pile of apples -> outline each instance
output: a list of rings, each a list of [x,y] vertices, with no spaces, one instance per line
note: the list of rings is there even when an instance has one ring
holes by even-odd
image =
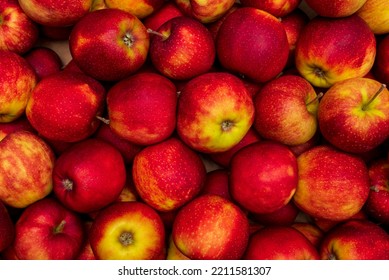
[[[61,0],[0,0],[0,254],[2,259],[261,259],[389,259],[389,92],[385,85],[389,83],[389,0],[350,0],[346,1],[308,0],[257,1],[253,0]],[[62,42],[72,58],[65,64],[59,53],[41,42]]]

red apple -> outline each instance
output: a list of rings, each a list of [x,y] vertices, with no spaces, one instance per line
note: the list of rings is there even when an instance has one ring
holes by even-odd
[[[176,246],[174,242],[172,237],[170,236],[168,244],[167,253],[166,259],[169,260],[191,260],[181,252]]]
[[[318,249],[325,234],[319,227],[314,224],[306,222],[294,222],[291,226],[296,229],[300,232]]]
[[[296,45],[295,54],[295,65],[301,75],[316,87],[328,88],[337,82],[356,77],[362,77],[370,71],[374,63],[376,52],[376,41],[373,33],[365,22],[358,16],[354,14],[348,17],[336,18],[316,17],[309,21],[301,32]]]
[[[156,144],[147,146],[135,156],[132,168],[133,179],[136,189],[142,200],[157,210],[162,211],[170,211],[175,210],[194,198],[200,191],[203,185],[205,179],[206,173],[205,167],[199,155],[185,145],[182,141],[174,137]]]
[[[241,4],[237,2],[235,2],[233,6],[221,17],[215,21],[208,24],[206,24],[206,26],[210,32],[215,42],[216,42],[216,40],[220,27],[224,21],[226,17],[237,9],[241,7]]]
[[[289,53],[289,46],[285,29],[280,21],[272,15],[262,10],[250,7],[244,7],[236,10],[227,16],[219,29],[216,44],[216,50],[218,59],[223,67],[235,73],[241,74],[258,82],[266,82],[274,78],[279,75],[286,65]]]
[[[225,169],[216,169],[211,171],[207,172],[204,184],[200,193],[201,194],[212,194],[221,196],[231,201],[231,197],[229,191],[229,171]]]
[[[385,36],[378,42],[377,47],[377,53],[375,63],[373,67],[373,71],[374,75],[378,81],[383,82],[381,83],[389,84],[389,34]]]
[[[185,15],[182,12],[173,1],[165,1],[161,8],[156,11],[155,11],[147,17],[142,20],[142,21],[146,28],[153,30],[157,30],[161,25],[170,19],[176,17]],[[152,34],[149,35],[153,36]]]
[[[276,17],[283,17],[289,14],[295,10],[299,5],[302,1],[300,0],[281,0],[277,1],[271,0],[242,0],[240,1],[244,7],[251,7],[266,11],[267,12],[275,16]]]
[[[71,210],[82,213],[87,213],[99,210],[107,206],[115,201],[123,189],[126,179],[126,168],[122,157],[119,151],[111,145],[101,140],[95,139],[86,139],[75,144],[64,151],[57,159],[54,166],[53,175],[53,192],[61,203]]]
[[[247,146],[238,151],[231,161],[230,174],[230,192],[233,199],[244,208],[251,212],[259,214],[271,213],[281,208],[291,201],[296,189],[298,180],[296,159],[292,152],[284,145],[271,141],[261,141]]]
[[[178,102],[177,121],[177,131],[179,136],[187,145],[196,150],[207,153],[226,151],[239,143],[250,128],[254,119],[254,107],[252,99],[249,95],[243,82],[235,76],[227,72],[209,72],[196,77],[187,82],[180,94]]]
[[[15,227],[13,222],[8,211],[8,210],[2,201],[0,199],[0,237],[1,235],[0,242],[0,252],[4,251],[7,248],[11,245],[14,239],[15,235]]]
[[[60,72],[62,67],[62,62],[60,57],[57,52],[50,48],[46,47],[34,47],[27,53],[23,56],[31,66],[32,66],[36,73],[39,81],[46,76]]]
[[[163,222],[155,210],[142,202],[118,202],[111,205],[99,212],[91,226],[89,236],[90,244],[96,259],[125,260],[140,260],[155,259],[159,258],[165,248],[165,232]]]
[[[240,259],[246,248],[249,236],[249,224],[246,216],[239,207],[230,201],[217,195],[208,194],[197,197],[180,209],[173,224],[172,235],[173,240],[177,248],[186,256],[191,259],[206,260]]]
[[[353,78],[334,84],[324,95],[320,102],[318,110],[318,120],[321,133],[325,139],[333,145],[344,151],[355,153],[364,153],[372,150],[384,142],[389,136],[389,91],[381,84],[378,81],[366,78]]]
[[[134,73],[145,63],[149,47],[149,36],[143,23],[135,16],[127,12],[117,9],[101,9],[89,13],[80,20],[73,28],[69,40],[69,47],[72,57],[81,70],[95,79],[107,81],[117,81]]]
[[[298,186],[293,198],[297,206],[303,211],[312,217],[338,221],[347,220],[360,211],[367,199],[369,192],[369,179],[367,167],[363,160],[358,157],[336,149],[331,146],[321,145],[320,144],[297,157],[298,167]]]
[[[120,9],[130,13],[137,17],[137,18],[142,19],[154,13],[160,9],[162,5],[167,1],[163,0],[104,0],[105,4],[107,8],[116,9]]]
[[[0,3],[0,50],[8,50],[14,52],[18,54],[23,54],[29,50],[34,46],[38,39],[38,28],[36,23],[34,22],[24,13],[19,4],[17,0],[2,0]]]
[[[35,133],[35,131],[25,116],[23,116],[11,122],[5,123],[1,123],[0,121],[0,141],[6,137],[10,133],[22,130],[29,131]]]
[[[22,260],[62,260],[73,259],[77,257],[79,253],[85,237],[84,229],[80,217],[70,210],[66,208],[59,202],[52,198],[46,198],[32,204],[25,209],[15,225],[16,234],[13,246],[17,257]]]
[[[76,142],[85,139],[94,133],[97,129],[100,122],[96,117],[102,113],[105,99],[105,89],[99,82],[84,74],[73,72],[62,72],[48,76],[40,81],[34,89],[28,102],[26,109],[26,116],[33,127],[45,138],[56,141],[71,142]]]
[[[339,224],[344,222],[344,220],[339,220],[341,221],[336,220],[326,219],[324,218],[310,217],[315,225],[320,228],[323,232],[327,232],[334,227]],[[365,212],[363,207],[362,209],[355,214],[349,218],[345,220],[365,219],[368,219],[368,217]],[[310,220],[309,217],[308,220]]]
[[[55,160],[53,152],[47,144],[39,137],[35,134],[27,131],[17,131],[7,135],[4,139],[0,141],[0,199],[6,204],[15,208],[24,208],[33,203],[45,197],[51,193],[52,189],[52,172]]]
[[[79,260],[96,260],[96,258],[90,245],[89,238],[89,232],[92,225],[92,221],[88,220],[87,221],[83,221],[84,230],[85,232],[86,238],[84,238],[84,242],[80,250],[79,254],[76,259]]]
[[[378,35],[383,34],[389,33],[389,6],[386,0],[367,0],[364,5],[355,13],[365,21],[374,33]]]
[[[323,0],[307,0],[305,1],[312,10],[317,14],[324,17],[346,17],[351,15],[358,11],[366,2],[366,0],[347,0],[343,1]]]
[[[299,208],[294,204],[292,200],[287,203],[287,204],[276,210],[272,212],[262,214],[252,213],[251,212],[249,217],[255,222],[265,226],[278,225],[288,226],[293,224],[295,221],[299,213]]]

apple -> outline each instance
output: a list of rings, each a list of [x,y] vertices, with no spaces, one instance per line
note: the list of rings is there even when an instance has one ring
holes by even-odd
[[[197,151],[208,153],[215,152],[222,152],[227,150],[239,143],[250,128],[254,120],[254,108],[253,101],[244,84],[239,78],[227,72],[210,72],[198,76],[188,81],[180,93],[177,112],[177,122],[176,129],[179,136],[188,146]]]
[[[43,0],[18,0],[19,4],[28,17],[32,19],[33,21],[42,25],[51,26],[69,26],[74,24],[78,21],[84,16],[88,13],[92,5],[92,0],[65,0],[59,1]]]
[[[38,28],[36,23],[34,22],[24,13],[19,4],[17,0],[4,0],[0,2],[0,50],[6,50],[14,52],[18,54],[24,54],[33,47],[36,43],[38,39],[39,33]]]
[[[216,40],[220,27],[224,21],[225,19],[229,14],[242,7],[242,5],[236,1],[232,7],[221,17],[215,21],[207,24],[205,26],[207,27],[211,34],[215,42],[216,42]]]
[[[323,238],[319,251],[321,259],[338,260],[389,260],[389,234],[382,228],[373,222],[366,220],[349,220],[331,229]]]
[[[83,244],[77,257],[76,256],[76,260],[96,260],[96,258],[90,245],[89,239],[89,235],[90,229],[92,225],[92,221],[90,220],[84,220],[86,221],[81,221],[83,222],[84,230],[86,237],[84,240]]]
[[[62,68],[62,62],[60,57],[57,52],[50,48],[41,46],[42,47],[35,47],[29,50],[24,56],[28,63],[32,66],[35,71],[37,75],[38,80],[41,80],[43,77],[60,72]]]
[[[114,9],[118,9],[123,10],[132,14],[137,17],[137,18],[142,19],[154,13],[160,9],[162,5],[167,1],[163,0],[109,0],[105,0],[105,5],[109,8]]]
[[[147,29],[156,30],[164,23],[170,19],[176,17],[185,15],[182,12],[173,1],[165,1],[161,7],[148,16],[143,19],[142,21],[145,26]],[[154,34],[150,34],[151,38]]]
[[[132,164],[126,164],[126,180],[123,188],[116,200],[116,202],[136,201],[140,200],[138,192],[136,190],[132,175]]]
[[[314,147],[319,144],[322,139],[320,131],[320,129],[317,129],[315,134],[312,138],[305,142],[301,144],[295,145],[290,145],[288,146],[295,156],[297,157],[306,151]]]
[[[137,191],[143,201],[158,211],[171,211],[180,207],[191,200],[198,195],[205,181],[206,171],[204,164],[199,155],[189,148],[179,138],[173,137],[156,144],[147,146],[135,156],[132,167],[133,180]]]
[[[386,158],[382,158],[372,161],[368,166],[369,175],[370,181],[370,191],[369,196],[364,206],[364,208],[369,217],[373,219],[378,222],[389,225],[389,160]]]
[[[344,151],[355,153],[362,153],[367,152],[377,147],[385,141],[389,136],[389,93],[384,84],[382,84],[375,80],[367,78],[352,78],[339,82],[332,86],[324,95],[320,102],[318,110],[318,120],[321,133],[325,139],[333,145]]]
[[[259,214],[255,213],[250,213],[249,218],[250,216],[250,219],[261,225],[265,226],[280,225],[287,226],[292,225],[295,221],[299,213],[300,212],[298,207],[294,204],[292,200],[287,203],[287,204],[276,210],[272,212],[268,213]]]
[[[363,6],[355,13],[364,20],[375,34],[379,35],[389,33],[389,6],[386,0],[367,0]]]
[[[123,189],[126,181],[126,168],[122,156],[118,150],[111,145],[104,141],[96,139],[86,139],[75,144],[64,151],[56,160],[53,171],[53,191],[60,202],[68,208],[76,212],[83,213],[87,213],[99,210],[114,202],[118,197]]]
[[[5,65],[8,67],[0,67],[0,122],[10,122],[15,120],[23,115],[32,91],[37,83],[37,78],[33,69],[23,57],[11,51],[0,50],[0,65]]]
[[[318,16],[309,21],[301,32],[296,45],[295,54],[295,65],[300,74],[314,86],[324,88],[328,88],[337,82],[356,77],[362,77],[370,71],[374,63],[376,52],[376,40],[374,34],[364,20],[354,14],[348,17],[336,18],[328,18]]]
[[[247,146],[238,151],[232,159],[230,170],[230,193],[234,201],[235,201],[245,209],[253,213],[261,214],[270,213],[278,210],[290,202],[296,190],[298,179],[298,174],[296,157],[293,154],[285,145],[272,141],[261,141]]]
[[[202,188],[200,193],[201,195],[206,194],[213,194],[218,195],[225,198],[231,201],[231,197],[229,191],[229,171],[226,169],[216,169],[211,171],[207,172],[204,184]]]
[[[11,122],[4,123],[0,122],[0,141],[4,139],[10,133],[22,130],[29,131],[35,133],[35,131],[25,116],[22,116]]]
[[[104,0],[92,0],[92,4],[90,10],[91,11],[103,9],[109,8],[108,7],[105,2],[107,1]]]
[[[315,225],[316,226],[320,228],[323,232],[327,232],[334,227],[339,224],[345,221],[346,220],[334,220],[322,218],[312,217],[308,218],[308,220],[312,220]],[[362,220],[368,219],[368,217],[365,212],[363,207],[362,209],[355,214],[350,217],[351,218],[345,219],[347,220],[364,219]]]
[[[10,216],[8,210],[2,201],[0,199],[0,237],[1,235],[0,244],[0,252],[4,251],[7,248],[11,245],[14,239],[15,235],[15,227],[13,221]]]
[[[368,198],[369,190],[369,179],[367,166],[363,160],[356,156],[342,151],[328,145],[318,145],[303,153],[297,157],[298,169],[298,182],[297,189],[293,197],[295,204],[304,212],[312,217],[326,219],[334,221],[340,221],[347,220],[360,211]]]
[[[259,0],[241,0],[242,6],[247,7],[251,7],[266,11],[267,12],[275,16],[276,17],[283,17],[289,14],[295,10],[300,4],[303,1],[299,0],[278,0],[280,1],[267,0],[263,1]]]
[[[177,80],[187,80],[209,71],[214,63],[215,57],[215,45],[210,31],[202,24],[196,20],[185,16],[181,16],[172,18],[160,26],[155,34],[159,36],[152,36],[150,44],[150,58],[153,65],[160,73],[169,78]]]
[[[171,235],[170,236],[168,243],[167,254],[166,259],[169,260],[191,260],[186,256],[179,250],[175,244]]]
[[[117,81],[134,73],[145,63],[149,48],[149,36],[143,23],[135,16],[122,10],[116,9],[103,9],[90,12],[77,22],[70,33],[69,42],[69,49],[72,57],[81,70],[95,79],[107,81]]]
[[[146,204],[141,202],[117,202],[105,208],[99,212],[92,224],[89,234],[90,245],[97,259],[106,260],[139,260],[156,259],[160,257],[165,247],[165,232],[163,222],[155,210]]]
[[[70,72],[61,72],[46,77],[39,82],[32,92],[27,104],[26,111],[26,116],[33,127],[45,138],[56,141],[71,142],[76,142],[85,139],[94,133],[101,122],[95,117],[101,115],[104,107],[105,97],[105,89],[98,81],[82,73]]]
[[[381,83],[389,84],[389,34],[387,35],[386,35],[378,42],[377,47],[377,53],[375,63],[373,67],[373,71],[374,75],[378,81],[383,82]]]
[[[175,85],[168,78],[156,73],[137,73],[118,82],[110,88],[107,94],[107,105],[109,124],[110,129],[121,138],[138,145],[151,145],[165,140],[172,135],[176,126],[176,114],[178,98]]]
[[[225,19],[219,29],[216,41],[216,49],[217,57],[221,65],[228,70],[235,73],[240,74],[257,82],[266,82],[274,78],[281,73],[287,63],[289,52],[289,45],[285,29],[279,19],[268,13],[262,10],[250,7],[242,7],[229,14]]]
[[[315,248],[319,249],[322,240],[325,235],[325,232],[320,229],[319,227],[312,223],[306,222],[294,222],[291,226],[296,229],[304,235],[315,247]]]
[[[28,131],[17,131],[7,135],[0,143],[0,199],[9,206],[16,208],[24,208],[33,203],[45,197],[51,193],[52,189],[52,174],[55,158],[51,148],[39,137],[35,134]]]
[[[319,105],[319,97],[310,83],[302,77],[294,75],[284,75],[265,84],[260,90],[254,99],[255,112],[254,127],[261,137],[279,142],[286,145],[300,145],[310,140],[315,134],[318,128],[317,121],[317,112]]]
[[[249,235],[249,225],[247,217],[240,208],[229,200],[217,195],[208,194],[202,195],[194,199],[180,209],[174,221],[172,232],[172,236],[174,243],[179,250],[190,259],[201,260],[224,260],[228,259],[232,260],[241,258],[247,246]]]
[[[337,18],[342,17],[346,17],[351,15],[358,11],[366,2],[366,0],[348,0],[344,1],[322,0],[306,0],[307,5],[317,14],[324,17],[332,17]]]
[[[207,24],[215,21],[220,18],[234,5],[235,1],[233,0],[175,0],[176,5],[180,8],[185,15],[192,17],[204,24]]]
[[[251,235],[246,251],[243,257],[244,260],[319,260],[319,255],[318,251],[314,246],[302,233],[290,226],[267,226],[257,231]]]

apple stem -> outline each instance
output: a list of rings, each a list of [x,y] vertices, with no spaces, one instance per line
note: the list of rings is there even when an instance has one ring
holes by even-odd
[[[147,31],[150,35],[151,34],[159,36],[163,38],[163,40],[165,40],[169,37],[159,32],[153,30],[149,28],[148,27]]]
[[[127,32],[124,36],[123,39],[124,44],[129,47],[131,47],[134,43],[134,39],[133,35]]]
[[[99,116],[96,116],[97,119],[108,125],[110,124],[110,120]]]
[[[366,110],[368,106],[372,103],[379,94],[386,88],[386,84],[381,84],[381,87],[379,89],[374,95],[362,108],[362,110]]]
[[[374,185],[370,187],[370,191],[371,190],[375,192],[379,192],[379,190],[377,186],[375,185]]]
[[[62,182],[62,183],[64,187],[67,191],[71,191],[73,188],[73,181],[72,181],[69,179],[64,179]]]
[[[66,221],[64,220],[62,220],[59,225],[55,227],[53,232],[55,233],[53,234],[57,234],[62,232],[66,223]]]
[[[124,232],[119,236],[119,240],[122,245],[127,246],[128,246],[134,243],[133,234],[130,232]]]
[[[315,102],[321,98],[324,94],[325,93],[321,92],[317,94],[315,98],[307,103],[306,105],[309,105]]]

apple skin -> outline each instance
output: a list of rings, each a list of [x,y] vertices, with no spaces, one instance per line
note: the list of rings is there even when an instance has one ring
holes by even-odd
[[[167,78],[161,75],[154,73],[138,73],[116,83],[107,93],[107,107],[108,111],[109,125],[113,132],[120,137],[137,145],[151,145],[165,140],[172,135],[176,126],[176,114],[178,98],[175,85]]]
[[[29,131],[33,133],[35,133],[35,131],[25,116],[22,116],[17,119],[11,122],[3,123],[0,122],[0,141],[4,139],[10,133],[22,130]]]
[[[386,88],[369,104],[374,95],[381,89],[382,84],[375,80],[367,78],[352,78],[337,83],[326,92],[320,102],[318,110],[318,120],[321,133],[325,139],[333,145],[344,151],[354,153],[362,153],[367,152],[377,147],[385,141],[389,136],[389,92]]]
[[[331,146],[323,145],[318,145],[297,157],[299,178],[297,189],[293,198],[296,205],[304,212],[313,217],[337,221],[347,220],[357,213],[361,210],[368,197],[370,185],[367,166],[361,158],[339,150]]]
[[[0,199],[0,237],[1,235],[0,244],[0,252],[1,252],[11,245],[14,239],[15,235],[15,227],[13,222],[8,211],[8,210],[2,201]]]
[[[301,233],[297,230],[290,226],[267,226],[257,231],[251,235],[246,251],[243,257],[244,260],[319,260],[319,253],[312,243]]]
[[[16,208],[24,208],[33,203],[45,197],[51,193],[52,189],[52,174],[55,158],[51,148],[39,137],[35,134],[27,131],[17,131],[7,135],[0,143],[0,199],[9,206]]]
[[[182,253],[176,246],[173,240],[172,236],[170,236],[168,243],[167,253],[166,258],[168,260],[190,260],[190,258],[189,258]]]
[[[62,153],[57,159],[54,166],[53,175],[53,191],[60,202],[68,208],[76,212],[83,213],[87,213],[99,210],[107,206],[115,201],[123,189],[126,181],[126,168],[122,156],[118,150],[106,142],[96,139],[87,139],[73,145]]]
[[[389,33],[389,6],[386,0],[367,0],[363,6],[355,13],[364,20],[375,34],[378,35]]]
[[[236,10],[228,15],[219,29],[216,44],[216,49],[217,57],[223,67],[231,71],[245,76],[257,82],[266,82],[274,78],[279,75],[286,65],[289,53],[289,46],[285,29],[278,19],[265,11],[250,7],[243,7]]]
[[[178,6],[185,15],[192,17],[204,24],[207,24],[215,21],[222,17],[234,4],[236,2],[233,0],[175,0],[176,5]]]
[[[27,52],[24,56],[28,63],[32,66],[35,71],[37,75],[38,80],[41,80],[43,77],[60,72],[62,68],[62,62],[60,57],[57,52],[50,48],[46,47],[34,47]]]
[[[92,135],[97,129],[100,123],[96,116],[99,116],[103,111],[106,93],[104,87],[96,80],[82,73],[70,72],[62,72],[48,76],[41,80],[36,86],[32,92],[27,104],[26,111],[26,115],[29,121],[42,137],[55,141],[72,142],[76,142],[84,139]]]
[[[287,203],[287,204],[276,210],[272,212],[268,213],[261,214],[251,213],[249,214],[250,219],[261,225],[266,226],[279,225],[288,226],[293,224],[297,217],[299,213],[300,212],[298,207],[294,204],[292,200]]]
[[[300,0],[282,0],[278,1],[268,0],[263,1],[259,0],[241,0],[242,6],[247,7],[251,7],[266,11],[276,17],[283,17],[289,14],[295,10],[299,5],[302,1]]]
[[[240,259],[246,248],[249,236],[249,223],[247,218],[243,211],[235,204],[228,200],[217,195],[208,194],[197,197],[181,208],[177,214],[173,225],[172,234],[173,241],[178,249],[186,256],[191,259],[198,260],[228,260]]]
[[[175,17],[182,16],[184,16],[183,12],[181,11],[173,1],[165,1],[165,3],[157,10],[142,20],[142,21],[146,28],[153,30],[158,30],[159,27],[167,21]],[[150,34],[150,38],[151,37],[155,35]]]
[[[163,0],[140,0],[142,1],[136,0],[105,0],[105,5],[109,8],[114,8],[123,10],[132,14],[136,16],[137,18],[142,19],[154,13],[160,9],[162,5],[167,1]]]
[[[197,151],[206,153],[226,151],[239,143],[250,128],[254,120],[254,108],[253,101],[244,84],[239,78],[227,72],[209,72],[196,77],[187,82],[180,94],[178,102],[177,121],[176,129],[179,136],[188,146]]]
[[[0,14],[1,18],[0,25],[0,50],[6,50],[11,51],[21,55],[25,53],[29,50],[34,46],[38,39],[39,33],[37,24],[34,22],[25,14],[16,0],[7,0],[0,2]]]
[[[270,213],[278,210],[290,202],[296,190],[298,179],[297,174],[298,174],[296,157],[293,154],[285,145],[271,141],[261,141],[247,146],[238,151],[231,161],[230,174],[230,193],[232,197],[237,203],[250,212],[260,214]]]
[[[0,65],[7,65],[7,67],[1,67],[0,70],[0,122],[11,122],[23,115],[32,91],[37,83],[37,78],[33,69],[23,57],[11,51],[0,50]]]
[[[346,17],[351,15],[358,11],[366,2],[366,0],[348,0],[344,1],[322,0],[306,0],[307,5],[317,14],[324,17],[334,17],[332,18]]]
[[[143,201],[158,211],[172,211],[183,205],[198,195],[205,181],[206,171],[205,167],[199,155],[189,148],[178,138],[173,137],[159,143],[152,145],[146,147],[136,155],[133,162],[132,171],[135,187],[140,196]]]
[[[65,0],[61,1],[41,0],[18,0],[19,4],[28,17],[32,19],[33,21],[42,25],[51,26],[69,26],[74,24],[78,21],[84,16],[88,13],[92,5],[92,0]]]
[[[319,228],[319,227],[314,224],[306,222],[294,222],[291,226],[296,229],[304,235],[315,247],[315,248],[319,249],[320,247],[321,242],[325,234],[326,233]]]
[[[204,184],[201,190],[200,195],[207,194],[213,194],[218,195],[226,199],[231,200],[232,200],[229,191],[229,171],[226,169],[217,169],[207,172]]]
[[[364,208],[367,214],[376,221],[385,224],[389,224],[389,160],[385,158],[381,158],[373,161],[368,165],[369,176],[370,180],[370,191],[369,196],[364,206]]]
[[[295,65],[300,74],[314,86],[324,88],[328,88],[337,82],[351,78],[362,77],[370,71],[374,63],[376,52],[376,40],[374,34],[363,20],[355,14],[348,17],[336,18],[327,18],[318,16],[309,21],[301,32],[295,50]]]
[[[302,77],[293,75],[284,75],[265,84],[254,98],[255,113],[254,127],[261,137],[279,142],[286,145],[300,145],[310,140],[315,134],[318,128],[317,119],[317,113],[319,102],[316,92],[310,83]]]
[[[378,81],[383,82],[381,83],[389,84],[389,34],[385,36],[378,42],[377,47],[377,53],[375,63],[373,67],[373,71],[374,75]]]
[[[165,249],[165,231],[163,223],[157,212],[152,208],[146,204],[141,202],[117,202],[100,211],[93,222],[90,229],[89,238],[91,247],[97,259],[108,260],[147,260],[158,259]]]
[[[46,198],[29,205],[25,209],[17,221],[15,227],[15,239],[13,244],[16,256],[22,260],[66,260],[75,259],[78,255],[84,242],[85,232],[80,217],[53,198]]]
[[[103,9],[90,12],[74,25],[69,38],[69,47],[72,57],[81,70],[92,77],[98,80],[109,81],[118,81],[134,73],[145,63],[149,48],[150,43],[149,36],[143,23],[135,16],[122,10],[116,9]],[[98,26],[95,22],[99,22]]]
[[[323,238],[319,251],[321,259],[340,260],[389,260],[389,234],[382,228],[376,224],[368,220],[349,220],[331,229]]]
[[[84,242],[77,257],[76,256],[76,260],[96,260],[96,258],[90,245],[89,238],[89,232],[92,225],[92,221],[90,220],[83,220],[82,223],[84,227],[84,231],[86,236],[86,238],[84,238]]]

